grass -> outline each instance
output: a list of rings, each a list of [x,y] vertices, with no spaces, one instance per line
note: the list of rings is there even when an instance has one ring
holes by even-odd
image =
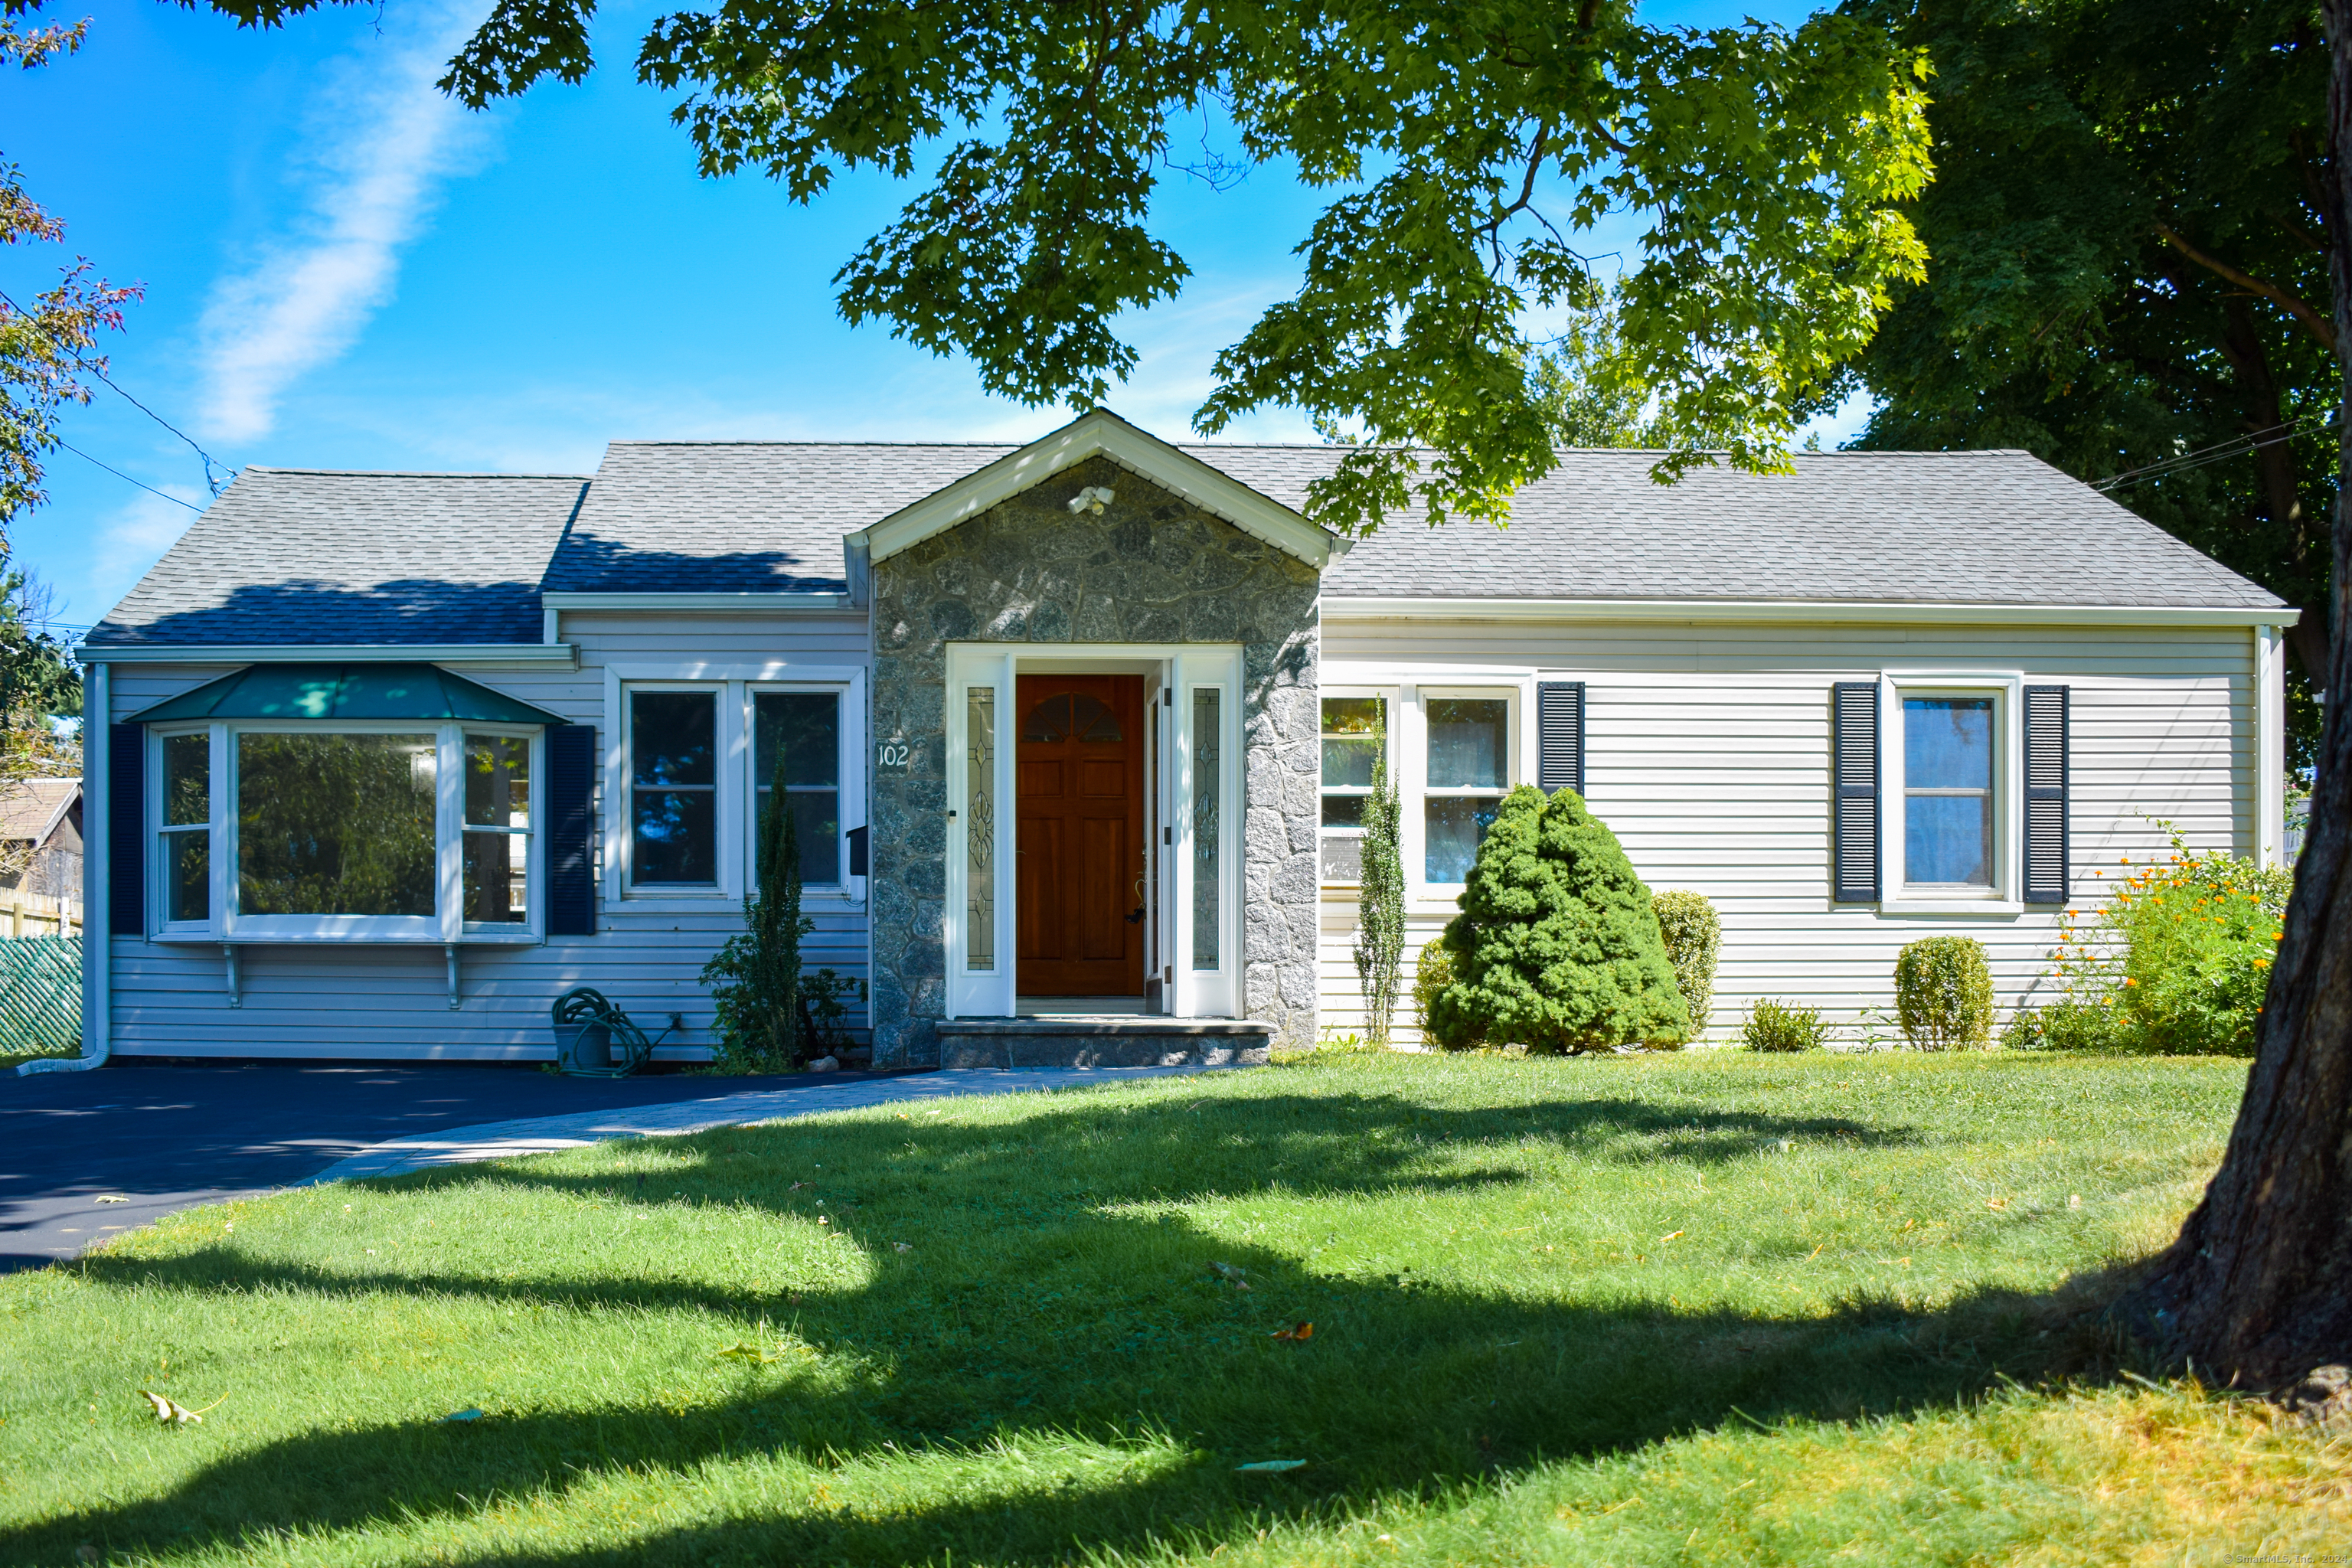
[[[2168,1240],[2221,1152],[2244,1063],[2000,1057],[1772,1058],[1696,1054],[1600,1062],[1325,1055],[1256,1072],[866,1112],[588,1150],[192,1211],[71,1265],[0,1280],[0,1562],[381,1563],[1675,1563],[2210,1562],[2340,1544],[2352,1526],[2352,1453],[2187,1383],[2133,1383],[2094,1313],[2116,1268]],[[142,1387],[210,1411],[201,1425],[165,1429],[144,1412]]]

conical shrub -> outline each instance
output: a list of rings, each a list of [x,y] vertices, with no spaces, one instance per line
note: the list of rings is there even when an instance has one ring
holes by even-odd
[[[1453,963],[1454,981],[1434,997],[1430,1011],[1435,1038],[1523,1046],[1538,1054],[1604,1051],[1622,1046],[1672,1046],[1688,1037],[1689,1018],[1649,895],[1612,832],[1569,790],[1549,795],[1523,784],[1503,802],[1476,857],[1456,916],[1442,938]]]

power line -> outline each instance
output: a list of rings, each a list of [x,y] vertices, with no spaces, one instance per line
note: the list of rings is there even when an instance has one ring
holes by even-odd
[[[161,498],[201,513],[203,509],[146,484],[58,438],[57,445],[121,479]]]
[[[2299,435],[2325,427],[2330,416],[2320,414],[2293,424],[2284,423],[2140,468],[2125,471],[2095,483],[2093,488],[2105,494],[2152,479],[2187,471],[2248,454],[2287,441]]]
[[[77,348],[58,338],[41,323],[37,316],[26,311],[4,290],[0,290],[0,301],[72,359],[76,365],[95,377],[194,451],[205,465],[205,482],[216,500],[224,486],[213,477],[215,467],[233,479],[237,470],[216,460],[194,440],[110,379],[102,368],[84,358]]]

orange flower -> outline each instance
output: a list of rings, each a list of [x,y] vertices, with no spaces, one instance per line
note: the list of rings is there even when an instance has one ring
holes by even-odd
[[[2124,982],[2125,985],[2130,987],[2136,987],[2141,983],[2136,978],[2126,977]]]

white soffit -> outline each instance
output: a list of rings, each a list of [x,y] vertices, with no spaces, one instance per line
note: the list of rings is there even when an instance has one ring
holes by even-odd
[[[1097,409],[849,537],[866,542],[877,563],[964,521],[1097,454],[1319,570],[1345,550],[1339,539],[1291,510],[1103,409]]]

